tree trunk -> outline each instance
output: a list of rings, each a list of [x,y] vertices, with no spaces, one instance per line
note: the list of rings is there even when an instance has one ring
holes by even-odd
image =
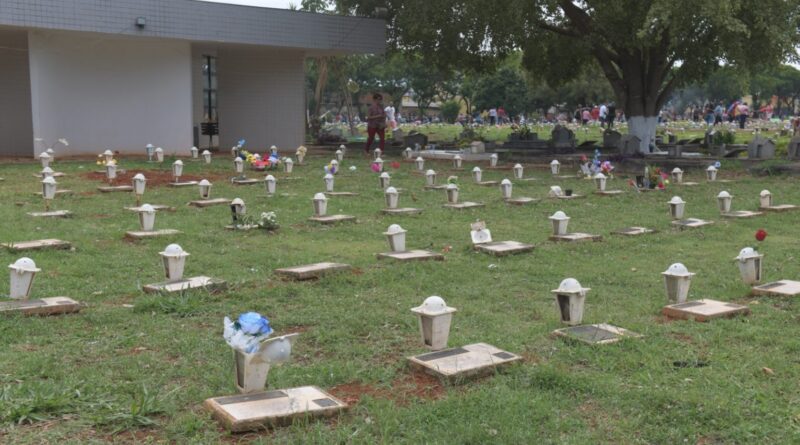
[[[319,119],[319,114],[321,106],[323,92],[327,84],[328,74],[328,67],[327,58],[323,57],[317,58],[318,70],[318,77],[315,89],[315,95],[314,93],[315,103],[314,110],[312,114],[312,118]]]
[[[657,116],[630,116],[628,119],[628,133],[637,136],[640,140],[640,146],[639,151],[642,153],[650,153],[650,147],[652,143],[654,147],[657,123]]]

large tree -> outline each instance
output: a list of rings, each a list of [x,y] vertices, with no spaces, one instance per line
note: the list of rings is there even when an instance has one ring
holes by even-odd
[[[372,14],[377,6],[388,10],[390,44],[400,50],[416,52],[444,66],[481,68],[516,49],[524,49],[525,64],[531,73],[556,86],[577,77],[587,66],[597,65],[608,80],[621,108],[629,118],[629,131],[642,139],[641,151],[648,151],[655,132],[656,117],[661,107],[676,87],[702,81],[722,66],[731,65],[744,70],[762,69],[790,59],[797,60],[798,28],[800,21],[800,0],[436,0],[337,0],[338,7],[356,14]]]

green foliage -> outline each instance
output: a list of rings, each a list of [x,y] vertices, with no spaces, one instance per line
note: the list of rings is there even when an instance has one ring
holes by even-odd
[[[735,144],[736,136],[734,132],[726,130],[719,130],[714,133],[713,140],[713,145],[730,144]]]
[[[442,118],[445,122],[450,123],[454,123],[458,116],[461,107],[459,103],[451,100],[442,104],[441,111]]]
[[[63,388],[49,384],[44,383],[35,385],[22,387],[6,385],[0,390],[0,422],[7,424],[21,424],[41,422],[58,415],[74,411],[79,404],[81,393],[78,389],[70,388]]]

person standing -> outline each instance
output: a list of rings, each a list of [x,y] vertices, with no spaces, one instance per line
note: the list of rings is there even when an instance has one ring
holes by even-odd
[[[616,107],[614,102],[613,101],[609,103],[607,110],[607,129],[612,129],[614,124],[614,121],[616,117]]]
[[[372,97],[372,103],[368,110],[367,124],[368,130],[368,138],[365,147],[365,153],[369,156],[371,145],[373,144],[376,134],[378,135],[380,141],[379,145],[382,152],[384,150],[385,142],[386,113],[382,102],[383,96],[376,92]]]
[[[395,118],[396,111],[391,102],[384,110],[386,115],[387,123],[390,129],[393,130],[397,128],[397,122]]]
[[[719,102],[715,108],[714,109],[714,125],[721,125],[723,121],[723,117],[725,110],[723,104],[723,102]]]
[[[607,122],[608,114],[608,108],[605,103],[600,104],[599,113],[599,119],[601,128],[603,128]]]
[[[490,124],[494,126],[495,125],[497,124],[498,113],[496,108],[491,108],[489,111],[489,116]]]
[[[748,106],[746,102],[742,102],[742,103],[738,105],[736,109],[738,122],[739,122],[739,128],[744,129],[750,111]]]

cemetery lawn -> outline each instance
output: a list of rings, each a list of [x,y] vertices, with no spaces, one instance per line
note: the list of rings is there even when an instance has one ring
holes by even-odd
[[[545,199],[531,206],[510,207],[501,202],[499,188],[473,185],[467,172],[449,172],[449,163],[425,163],[439,172],[439,183],[452,173],[460,176],[461,199],[487,203],[484,209],[457,211],[443,209],[444,191],[422,191],[423,177],[411,174],[412,163],[395,170],[386,163],[394,186],[403,188],[399,206],[423,208],[422,216],[384,217],[382,192],[363,155],[351,149],[336,180],[336,190],[359,192],[359,197],[331,197],[327,212],[356,215],[359,223],[328,227],[310,224],[312,194],[323,190],[322,168],[329,158],[310,158],[290,176],[278,172],[278,196],[267,198],[261,185],[236,187],[226,182],[233,169],[227,155],[217,155],[213,165],[187,161],[184,174],[213,181],[212,197],[244,198],[250,215],[274,209],[282,226],[276,233],[226,231],[230,210],[224,206],[199,209],[185,206],[198,195],[196,188],[147,187],[144,203],[174,205],[178,211],[157,213],[156,228],[180,229],[181,236],[133,242],[123,240],[124,232],[138,229],[137,215],[122,208],[134,204],[130,193],[99,194],[99,182],[82,176],[96,168],[93,161],[57,161],[52,168],[67,173],[58,184],[77,193],[55,199],[52,209],[73,211],[74,218],[61,220],[33,219],[25,213],[43,210],[34,163],[0,165],[0,242],[55,238],[71,241],[76,250],[28,252],[42,270],[35,280],[32,297],[67,296],[87,304],[81,313],[62,317],[0,317],[0,442],[11,444],[80,443],[454,443],[665,444],[800,443],[800,310],[797,298],[750,297],[733,260],[741,248],[752,245],[765,255],[765,280],[800,279],[799,212],[776,213],[744,220],[721,220],[714,197],[723,189],[734,195],[733,209],[756,210],[761,189],[770,189],[777,204],[800,204],[800,185],[795,177],[748,177],[736,162],[723,162],[721,177],[736,182],[706,184],[695,170],[683,180],[702,183],[693,187],[668,186],[667,192],[634,193],[622,177],[609,181],[609,188],[627,191],[620,197],[593,196],[593,181],[570,179],[555,181],[542,168],[525,172],[544,180],[514,183],[514,196],[544,198],[550,185],[560,184],[588,197],[567,202]],[[317,385],[352,404],[349,412],[332,420],[297,422],[288,428],[232,436],[217,425],[201,405],[206,398],[235,394],[231,351],[222,338],[222,318],[255,310],[269,317],[276,334],[301,332],[290,362],[274,367],[269,374],[270,389]],[[492,377],[450,386],[412,372],[404,357],[424,352],[412,308],[434,294],[456,308],[449,345],[484,342],[524,356],[524,361]],[[584,323],[610,323],[643,334],[645,338],[599,347],[568,343],[549,334],[561,327],[550,290],[570,276],[589,288]],[[661,272],[680,261],[695,273],[689,299],[708,298],[750,305],[751,316],[705,323],[665,320],[659,312],[666,303]],[[205,275],[226,280],[230,290],[218,294],[144,295],[141,286],[163,280],[159,250],[176,241],[189,253],[185,276]],[[445,262],[393,263],[374,257],[388,248],[382,232],[393,222],[408,230],[407,246],[445,252]],[[534,252],[499,259],[471,250],[468,224],[484,219],[495,239],[536,243]],[[309,283],[277,280],[273,269],[324,261],[349,263],[356,270]],[[551,214],[562,209],[571,217],[570,230],[604,235],[604,242],[573,244],[548,242]],[[671,228],[666,202],[675,194],[687,201],[686,216],[717,221],[710,227],[682,232]],[[121,158],[120,168],[133,172],[169,169],[169,156],[162,166]],[[658,234],[630,238],[608,234],[613,230],[635,225],[658,229]],[[484,170],[484,180],[501,180],[512,172]],[[0,260],[9,265],[21,255],[1,250]],[[753,236],[760,227],[770,234],[761,244]],[[0,293],[8,294],[6,275]]]

